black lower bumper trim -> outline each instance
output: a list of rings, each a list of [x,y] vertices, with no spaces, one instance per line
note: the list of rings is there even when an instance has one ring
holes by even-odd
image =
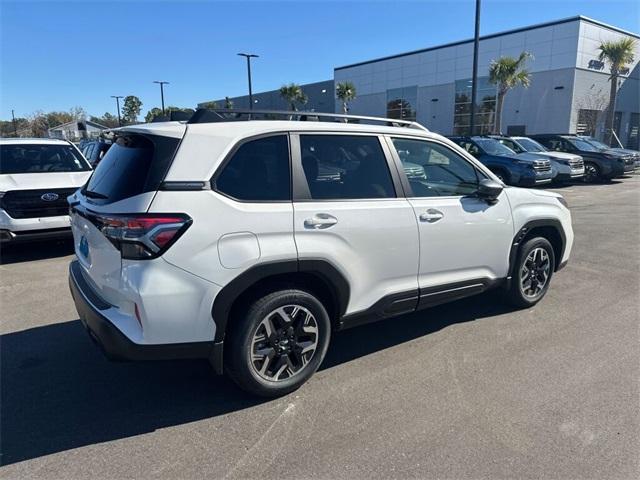
[[[120,361],[159,360],[180,359],[194,359],[198,358],[209,359],[217,373],[222,370],[222,354],[222,343],[204,342],[145,345],[136,344],[129,339],[101,313],[101,309],[91,303],[89,299],[99,297],[90,287],[81,275],[80,267],[77,260],[70,263],[69,272],[69,285],[74,302],[81,321],[91,337],[100,347],[109,359]],[[99,306],[102,308],[106,302]]]
[[[0,230],[0,243],[16,243],[46,240],[67,239],[72,236],[72,232],[70,228],[57,228],[53,229],[31,230],[20,231]]]

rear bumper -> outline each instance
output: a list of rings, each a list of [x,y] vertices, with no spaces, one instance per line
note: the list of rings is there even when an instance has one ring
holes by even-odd
[[[82,275],[81,267],[77,260],[73,260],[69,267],[69,284],[71,292],[80,320],[92,339],[101,349],[109,359],[120,361],[163,360],[174,359],[193,359],[198,358],[209,359],[217,373],[222,371],[222,343],[204,342],[143,345],[135,343],[125,335],[105,316],[104,312],[112,307],[98,296],[87,282]]]

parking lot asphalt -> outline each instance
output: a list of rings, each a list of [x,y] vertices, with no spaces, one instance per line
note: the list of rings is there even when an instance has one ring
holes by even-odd
[[[640,305],[640,175],[603,185],[577,185],[560,188],[572,210],[576,238],[570,264],[554,277],[549,294],[537,307],[517,312],[502,304],[495,292],[335,334],[322,369],[297,392],[275,401],[250,398],[223,377],[214,377],[206,362],[110,363],[93,344],[80,325],[67,287],[67,266],[72,257],[71,246],[39,244],[3,249],[0,270],[1,430],[2,478],[333,478],[485,478],[632,479],[640,476]]]

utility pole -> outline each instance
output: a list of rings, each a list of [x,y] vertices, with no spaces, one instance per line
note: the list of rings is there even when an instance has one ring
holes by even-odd
[[[247,62],[248,83],[249,93],[249,109],[253,109],[252,84],[251,71],[251,61],[250,63],[251,58],[257,58],[260,56],[253,54],[239,53],[236,55],[245,57]]]
[[[111,98],[115,98],[116,100],[117,107],[118,125],[122,127],[121,118],[119,102],[119,99],[124,98],[123,96],[113,96],[112,94]]]
[[[165,84],[169,84],[169,82],[165,81],[154,81],[152,82],[160,85],[161,95],[161,101],[162,111],[163,117],[165,114],[165,109],[164,98],[163,87]]]
[[[475,23],[474,45],[473,56],[472,86],[470,118],[470,135],[474,135],[475,125],[475,115],[477,91],[477,79],[479,40],[480,20],[481,0],[476,0]]]
[[[17,137],[18,137],[16,120],[15,117],[13,108],[11,111],[12,115],[12,119],[14,130],[14,136]]]

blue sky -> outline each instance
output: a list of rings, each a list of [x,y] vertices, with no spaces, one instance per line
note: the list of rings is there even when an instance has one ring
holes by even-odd
[[[247,51],[261,55],[253,64],[254,91],[274,89],[286,82],[304,83],[332,78],[332,67],[472,37],[474,22],[474,0],[434,1],[248,1],[110,1],[0,1],[0,119],[9,119],[12,107],[18,116],[25,116],[36,110],[67,110],[80,105],[90,114],[115,113],[115,105],[110,95],[137,95],[143,102],[143,112],[160,104],[159,89],[152,80],[171,81],[165,91],[166,105],[192,106],[201,101],[246,93],[246,66],[236,52]],[[568,0],[483,0],[481,35],[580,14],[635,32],[640,30],[640,3],[636,0],[608,0],[590,1]]]

